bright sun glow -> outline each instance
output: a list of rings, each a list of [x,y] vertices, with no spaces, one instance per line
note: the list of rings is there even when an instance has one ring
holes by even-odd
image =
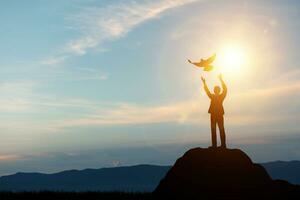
[[[238,74],[242,73],[245,69],[245,67],[248,63],[247,62],[246,53],[244,49],[242,47],[238,46],[228,46],[226,47],[221,49],[219,53],[217,55],[217,64],[221,72],[224,73],[228,74],[228,73],[237,75]]]

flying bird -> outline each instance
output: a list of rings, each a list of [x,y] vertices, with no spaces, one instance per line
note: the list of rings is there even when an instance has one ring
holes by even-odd
[[[188,62],[196,66],[201,68],[201,67],[205,68],[202,70],[207,71],[211,71],[213,68],[213,66],[211,65],[215,59],[216,58],[216,54],[214,54],[214,55],[210,57],[207,59],[201,59],[200,62],[193,62],[190,60],[188,60]]]

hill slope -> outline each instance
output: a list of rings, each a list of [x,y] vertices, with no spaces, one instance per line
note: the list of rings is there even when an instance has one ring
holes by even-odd
[[[196,148],[188,151],[180,158],[176,162],[161,181],[154,193],[160,197],[185,198],[193,198],[200,197],[214,199],[271,199],[278,198],[283,199],[296,198],[300,198],[300,187],[288,183],[283,181],[273,181],[265,169],[260,164],[254,164],[251,160],[243,151],[236,149],[232,149],[210,148],[206,149]]]

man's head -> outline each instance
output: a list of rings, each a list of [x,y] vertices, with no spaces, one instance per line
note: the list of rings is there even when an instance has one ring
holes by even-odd
[[[214,92],[216,95],[220,94],[221,88],[219,86],[215,86],[214,88]]]

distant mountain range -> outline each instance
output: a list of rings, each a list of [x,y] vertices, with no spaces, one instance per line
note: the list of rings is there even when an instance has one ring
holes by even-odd
[[[137,166],[93,169],[77,170],[70,170],[52,174],[32,173],[19,173],[7,176],[2,176],[0,179],[0,191],[39,191],[43,190],[56,191],[152,191],[169,169],[170,167],[166,166],[138,165]]]
[[[295,184],[300,185],[300,161],[274,161],[276,162],[261,163],[261,164],[267,171],[272,178],[275,179],[285,180],[293,184]]]
[[[136,166],[105,168],[98,169],[70,170],[52,174],[34,173],[17,173],[13,175],[4,176],[0,177],[0,191],[39,191],[43,190],[58,191],[146,191],[153,191],[156,187],[161,179],[165,176],[166,172],[170,169],[170,166],[138,165]],[[282,179],[294,184],[300,184],[300,161],[293,161],[287,162],[278,161],[274,162],[262,163],[265,168],[273,179]]]

